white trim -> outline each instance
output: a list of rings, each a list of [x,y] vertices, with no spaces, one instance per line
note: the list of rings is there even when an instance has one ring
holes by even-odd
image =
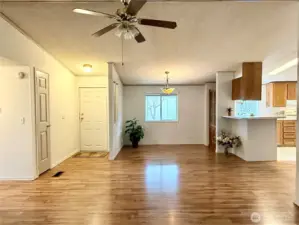
[[[117,152],[113,153],[115,151],[111,151],[109,155],[109,160],[115,160],[117,156],[121,150],[124,146],[123,144],[121,147]],[[111,154],[112,153],[114,154]]]
[[[35,177],[21,177],[23,178],[17,177],[0,177],[0,181],[32,181],[36,179]]]
[[[52,169],[61,163],[74,155],[79,152],[79,149],[76,148],[74,151],[64,157],[60,160],[59,160],[56,162],[51,164],[51,169]]]

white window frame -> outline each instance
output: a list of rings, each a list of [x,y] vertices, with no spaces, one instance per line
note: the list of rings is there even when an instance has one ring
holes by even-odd
[[[179,121],[179,98],[178,94],[168,94],[170,95],[164,94],[158,94],[147,93],[144,97],[144,110],[145,108],[144,117],[144,121],[147,123],[178,123]],[[160,112],[161,118],[160,120],[152,121],[147,120],[146,115],[147,115],[146,102],[146,97],[148,96],[160,96],[160,102],[162,101],[162,96],[176,96],[177,100],[176,109],[177,116],[176,120],[162,120],[162,104],[160,103],[161,107],[160,108]]]

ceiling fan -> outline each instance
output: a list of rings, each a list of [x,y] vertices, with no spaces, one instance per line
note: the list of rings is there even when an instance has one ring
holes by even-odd
[[[83,14],[94,16],[103,16],[112,19],[116,20],[116,22],[94,33],[93,36],[99,37],[108,32],[116,28],[115,36],[122,37],[125,39],[135,39],[139,44],[145,41],[144,37],[136,26],[137,23],[141,25],[151,26],[171,29],[175,29],[177,26],[176,22],[170,21],[157,20],[151,19],[137,18],[137,14],[142,7],[146,4],[147,0],[130,0],[128,3],[128,0],[121,0],[125,8],[117,9],[115,15],[103,12],[76,8],[72,12]]]

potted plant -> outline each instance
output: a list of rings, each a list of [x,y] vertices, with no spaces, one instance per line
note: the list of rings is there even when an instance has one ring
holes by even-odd
[[[217,138],[217,140],[218,144],[224,146],[225,150],[225,154],[227,157],[228,153],[228,149],[230,148],[237,147],[241,146],[241,140],[239,136],[234,136],[228,135],[230,134],[224,131],[221,131],[220,135]]]
[[[125,134],[127,134],[129,136],[130,140],[132,143],[132,147],[134,148],[138,148],[138,144],[140,140],[144,138],[144,128],[140,125],[138,125],[138,119],[137,121],[135,117],[134,119],[126,121],[126,127]]]
[[[228,116],[231,116],[232,114],[233,108],[232,107],[228,107],[227,110]]]

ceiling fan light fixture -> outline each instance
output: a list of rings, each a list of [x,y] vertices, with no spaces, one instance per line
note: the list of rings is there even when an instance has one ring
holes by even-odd
[[[169,85],[168,80],[169,82],[168,76],[169,72],[167,71],[165,71],[166,77],[166,83],[165,87],[161,88],[162,93],[168,95],[172,94],[175,89],[176,88],[170,88]]]
[[[88,64],[84,64],[83,67],[83,71],[87,73],[88,73],[92,72],[92,65]]]
[[[119,24],[117,27],[116,32],[115,30],[115,35],[120,38],[122,37],[126,40],[134,39],[139,33],[139,32],[134,25],[123,24]]]

